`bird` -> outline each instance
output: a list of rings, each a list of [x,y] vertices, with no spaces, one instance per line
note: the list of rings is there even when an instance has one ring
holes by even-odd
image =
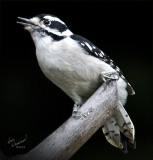
[[[95,45],[87,39],[79,35],[73,33],[68,27],[61,19],[54,15],[50,14],[39,14],[31,18],[27,18],[19,17],[17,23],[23,25],[25,30],[29,31],[35,45],[36,50],[36,54],[37,60],[41,70],[48,79],[67,94],[74,102],[73,110],[72,115],[75,119],[80,117],[79,109],[88,99],[102,84],[107,83],[112,79],[116,79],[118,94],[118,103],[116,111],[114,115],[109,119],[106,122],[102,127],[103,132],[107,141],[112,145],[125,153],[129,152],[128,151],[128,145],[133,148],[136,149],[135,130],[134,125],[124,107],[125,103],[126,103],[128,94],[132,95],[136,94],[134,90],[128,81],[127,81],[122,72],[112,59]]]

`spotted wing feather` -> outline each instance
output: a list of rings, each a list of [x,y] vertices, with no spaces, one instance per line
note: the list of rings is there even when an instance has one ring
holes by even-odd
[[[108,55],[103,52],[91,42],[85,38],[75,34],[74,34],[70,36],[72,37],[71,38],[78,42],[83,49],[84,49],[86,54],[93,56],[100,59],[101,60],[108,64],[114,69],[116,70],[116,71],[119,75],[127,84],[127,90],[130,95],[136,94],[135,93],[132,87],[128,82],[124,76],[123,75],[122,71],[120,69]]]

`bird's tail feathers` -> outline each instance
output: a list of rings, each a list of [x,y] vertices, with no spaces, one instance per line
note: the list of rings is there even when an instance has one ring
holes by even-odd
[[[114,146],[120,149],[125,153],[129,152],[128,151],[127,148],[127,144],[133,148],[136,148],[135,133],[134,125],[133,124],[129,116],[120,102],[118,102],[118,106],[116,112],[113,117],[112,117],[108,120],[107,120],[105,125],[103,125],[102,129],[105,136],[108,142]]]
[[[129,143],[132,143],[133,144],[135,140],[135,129],[133,124],[128,114],[120,102],[118,102],[117,112],[116,113],[116,117],[118,124],[120,128],[120,130],[126,138],[128,138]]]

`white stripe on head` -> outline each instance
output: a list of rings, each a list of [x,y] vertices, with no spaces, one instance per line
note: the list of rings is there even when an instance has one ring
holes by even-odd
[[[62,32],[62,36],[63,35],[69,36],[73,34],[68,28],[66,31]]]
[[[68,28],[66,31],[62,32],[62,33],[55,29],[52,29],[48,27],[44,26],[45,30],[47,30],[49,32],[59,36],[69,36],[73,34]]]
[[[57,21],[65,25],[65,23],[58,18],[56,17],[48,16],[44,16],[44,18],[52,21]]]

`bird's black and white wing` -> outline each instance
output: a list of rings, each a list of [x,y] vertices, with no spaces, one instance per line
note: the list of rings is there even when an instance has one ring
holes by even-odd
[[[71,34],[71,38],[79,43],[82,48],[84,49],[86,54],[93,56],[103,61],[108,64],[114,69],[116,70],[116,71],[119,75],[127,84],[127,88],[128,94],[132,95],[135,94],[135,93],[132,87],[128,82],[126,79],[123,75],[122,71],[120,69],[108,55],[103,52],[91,42],[85,38],[75,34],[73,34],[72,36]]]
[[[103,125],[102,130],[108,142],[114,146],[121,149],[123,152],[127,153],[127,144],[134,148],[136,147],[135,140],[135,133],[134,126],[130,118],[120,101],[118,99],[118,103],[117,110],[113,117],[106,121],[107,122]],[[76,35],[72,35],[71,38],[78,42],[83,49],[84,49],[86,54],[93,56],[103,61],[108,64],[114,69],[116,70],[116,71],[122,79],[126,82],[127,86],[127,88],[126,88],[129,94],[134,94],[134,91],[130,84],[127,81],[123,75],[119,67],[115,65],[115,64],[112,59],[110,59],[108,55],[107,55],[103,52],[97,47],[89,41],[86,39],[80,36]]]

